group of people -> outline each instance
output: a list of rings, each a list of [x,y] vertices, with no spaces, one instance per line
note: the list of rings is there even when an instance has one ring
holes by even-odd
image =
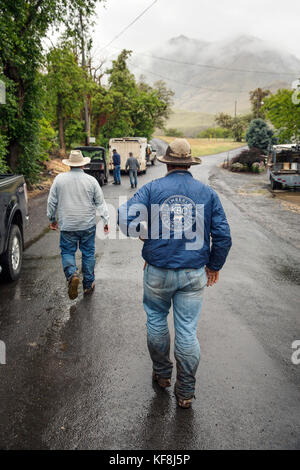
[[[136,157],[134,157],[131,151],[125,165],[125,171],[129,170],[129,176],[130,180],[131,188],[137,188],[137,175],[140,168],[140,165]],[[117,185],[121,185],[121,158],[118,152],[113,148],[113,163],[114,169],[113,173],[114,177],[114,181],[113,184]]]
[[[130,200],[120,206],[118,213],[118,225],[127,236],[139,237],[143,243],[142,255],[145,261],[144,272],[144,292],[143,303],[147,318],[147,342],[152,364],[152,378],[163,389],[171,386],[173,364],[170,358],[170,337],[167,318],[172,304],[175,330],[174,352],[177,365],[177,376],[174,390],[178,405],[183,408],[190,408],[195,392],[196,373],[200,358],[200,348],[197,336],[197,327],[200,314],[205,286],[213,286],[219,279],[219,273],[224,264],[231,246],[230,229],[219,197],[213,189],[193,177],[189,170],[191,166],[201,163],[200,158],[192,156],[189,143],[184,139],[176,139],[168,146],[165,156],[158,159],[167,165],[167,175],[148,183],[138,190]],[[91,295],[95,287],[95,252],[96,208],[100,211],[105,233],[109,233],[109,217],[102,191],[95,178],[85,173],[83,168],[90,158],[84,158],[80,151],[72,151],[69,158],[62,161],[72,169],[55,177],[48,199],[48,216],[52,230],[60,229],[60,244],[63,268],[68,284],[69,297],[74,300],[78,295],[79,276],[74,255],[79,247],[82,253],[82,270],[84,294]],[[131,154],[127,161],[132,176],[131,183],[136,188],[134,158]],[[185,232],[186,227],[192,229],[199,224],[201,235],[197,240],[197,229],[194,233],[197,244]],[[114,149],[114,167],[120,166],[119,156]],[[116,184],[120,184],[120,177],[116,176]],[[168,228],[168,237],[164,236]]]

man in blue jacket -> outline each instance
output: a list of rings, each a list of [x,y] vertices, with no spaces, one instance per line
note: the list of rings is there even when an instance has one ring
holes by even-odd
[[[119,185],[121,184],[121,177],[120,173],[121,163],[120,155],[117,153],[116,149],[113,149],[113,163],[114,169],[113,173],[114,177],[114,183],[112,184]]]
[[[171,386],[172,364],[170,357],[170,337],[167,320],[170,308],[173,302],[175,334],[175,357],[177,365],[177,377],[175,387],[175,393],[178,405],[183,408],[190,408],[195,390],[195,377],[200,358],[200,348],[197,336],[197,327],[203,299],[204,287],[213,285],[219,280],[219,272],[224,264],[231,246],[230,231],[223,208],[216,192],[210,187],[193,178],[188,170],[191,165],[202,163],[199,157],[192,157],[189,143],[184,139],[175,139],[168,148],[164,157],[158,159],[167,165],[168,172],[165,177],[152,181],[144,186],[126,203],[119,208],[119,223],[121,230],[129,236],[140,237],[144,242],[142,255],[145,260],[144,279],[144,306],[147,316],[147,329],[148,347],[153,364],[153,378],[163,388]]]

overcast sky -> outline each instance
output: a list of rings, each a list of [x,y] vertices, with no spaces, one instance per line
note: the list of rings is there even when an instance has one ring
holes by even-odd
[[[300,58],[300,30],[299,26],[300,10],[300,1],[294,0],[160,0],[137,22],[132,26],[118,39],[114,41],[108,49],[102,49],[124,28],[149,5],[154,1],[152,0],[107,0],[105,9],[100,3],[97,9],[97,16],[94,38],[97,54],[108,56],[125,47],[143,52],[156,47],[171,38],[182,34],[194,38],[213,41],[239,34],[249,34],[273,42],[279,46],[296,55]]]

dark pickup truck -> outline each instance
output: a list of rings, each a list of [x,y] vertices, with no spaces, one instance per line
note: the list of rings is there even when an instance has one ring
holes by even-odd
[[[13,281],[17,280],[21,272],[23,248],[24,248],[24,229],[28,221],[28,205],[26,184],[24,180],[23,176],[13,175],[0,175],[0,272],[8,281]]]

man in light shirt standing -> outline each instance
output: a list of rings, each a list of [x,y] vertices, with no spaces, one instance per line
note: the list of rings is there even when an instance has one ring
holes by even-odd
[[[104,224],[104,233],[109,233],[109,216],[102,190],[95,178],[85,173],[83,169],[86,164],[90,162],[90,157],[83,157],[81,151],[72,150],[68,159],[64,159],[63,163],[70,166],[70,171],[59,175],[55,178],[49,194],[47,212],[51,229],[56,230],[60,227],[60,244],[63,268],[68,284],[68,291],[70,299],[75,299],[78,295],[79,277],[75,257],[78,246],[82,254],[83,289],[85,295],[92,293],[95,287],[94,267],[95,263],[96,208],[98,210]]]

